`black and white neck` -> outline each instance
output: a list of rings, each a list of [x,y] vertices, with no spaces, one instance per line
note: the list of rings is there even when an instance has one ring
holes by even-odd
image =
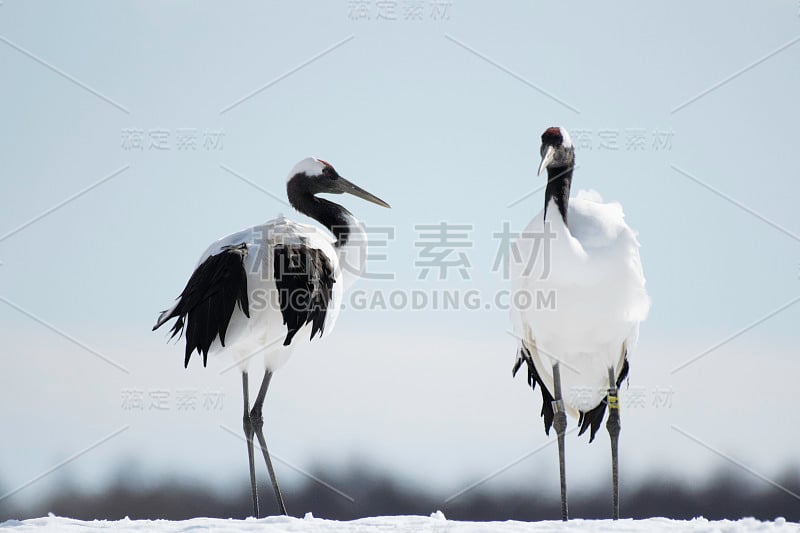
[[[344,207],[331,201],[316,196],[315,189],[313,185],[314,178],[309,179],[306,174],[297,174],[287,182],[287,191],[290,203],[298,211],[316,220],[331,232],[335,238],[334,246],[336,249],[343,278],[343,286],[345,291],[362,276],[366,269],[367,247],[367,235],[364,226]]]
[[[544,220],[547,221],[547,213],[551,200],[554,202],[563,221],[564,225],[568,227],[568,208],[571,184],[574,167],[570,165],[571,166],[547,167],[548,179],[545,195]]]
[[[346,208],[334,202],[315,196],[319,191],[315,183],[315,178],[310,177],[303,172],[292,177],[287,183],[287,194],[290,204],[298,211],[316,220],[331,232],[336,240],[335,247],[341,248],[347,245],[353,233],[361,229],[360,224]]]
[[[292,206],[300,212],[316,220],[331,232],[335,238],[334,244],[345,280],[345,288],[365,271],[367,251],[367,237],[365,228],[350,212],[341,205],[317,196],[319,194],[348,194],[368,201],[386,208],[391,207],[387,203],[344,178],[327,161],[310,157],[299,162],[290,173],[287,183],[287,195]]]
[[[565,226],[568,227],[568,207],[570,190],[575,159],[574,154],[574,147],[567,131],[560,127],[549,127],[541,136],[540,154],[542,158],[539,168],[538,174],[541,175],[542,170],[546,169],[548,178],[545,196],[544,218],[546,222],[548,208],[552,200],[557,207]]]

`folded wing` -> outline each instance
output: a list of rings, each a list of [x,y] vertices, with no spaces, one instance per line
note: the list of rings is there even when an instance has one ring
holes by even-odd
[[[192,353],[196,350],[203,358],[203,363],[206,367],[209,348],[214,340],[219,337],[220,343],[225,347],[225,336],[236,305],[249,317],[249,304],[247,282],[244,260],[247,255],[247,244],[242,243],[235,245],[225,246],[220,252],[209,256],[197,266],[174,306],[161,314],[153,329],[155,330],[172,318],[178,318],[171,330],[171,338],[185,331],[186,340],[185,357],[185,366],[187,366]]]

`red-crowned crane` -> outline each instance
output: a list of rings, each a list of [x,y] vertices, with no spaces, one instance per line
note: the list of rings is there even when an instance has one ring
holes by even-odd
[[[365,228],[346,208],[316,195],[347,193],[387,208],[387,203],[345,179],[328,163],[320,159],[306,158],[293,167],[287,179],[287,193],[290,204],[297,210],[321,223],[331,234],[314,226],[296,223],[282,216],[278,218],[224,237],[211,244],[201,256],[184,289],[173,306],[161,313],[153,329],[157,329],[172,318],[177,319],[171,330],[172,336],[185,333],[185,367],[194,351],[201,355],[205,367],[209,353],[221,352],[232,356],[241,370],[244,402],[243,425],[247,446],[254,517],[260,516],[255,473],[253,436],[258,439],[281,513],[287,514],[263,433],[262,407],[273,373],[287,361],[293,348],[300,342],[307,342],[332,330],[339,312],[344,290],[364,272],[367,241]],[[251,408],[249,400],[248,371],[251,359],[262,353],[265,371],[259,390]]]
[[[562,519],[568,519],[565,470],[564,444],[568,413],[578,419],[581,435],[589,428],[592,441],[609,407],[607,426],[611,442],[612,462],[613,518],[619,517],[618,476],[618,444],[620,429],[618,388],[629,372],[628,359],[637,341],[640,322],[646,318],[650,303],[646,290],[636,234],[625,222],[622,207],[617,203],[604,203],[597,193],[580,192],[576,197],[569,197],[575,162],[574,148],[565,128],[551,127],[541,137],[539,174],[547,170],[544,209],[536,215],[514,245],[510,270],[515,301],[529,303],[512,308],[512,320],[519,343],[513,375],[519,370],[523,362],[527,364],[529,385],[540,387],[543,403],[541,412],[546,432],[555,427],[558,439],[560,471]]]

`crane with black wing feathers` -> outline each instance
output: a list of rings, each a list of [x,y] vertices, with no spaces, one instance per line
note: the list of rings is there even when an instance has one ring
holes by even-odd
[[[594,439],[608,409],[608,424],[612,455],[612,512],[615,520],[619,515],[618,464],[618,442],[621,429],[617,389],[628,373],[630,356],[637,342],[640,324],[646,317],[651,303],[647,294],[636,233],[626,224],[621,204],[603,202],[598,193],[582,191],[570,198],[575,159],[574,147],[567,131],[559,127],[550,127],[541,136],[539,175],[546,170],[545,205],[514,244],[510,265],[514,302],[538,302],[541,295],[554,295],[555,308],[533,305],[511,309],[514,331],[519,340],[513,374],[525,363],[528,369],[528,382],[534,388],[539,385],[543,403],[541,411],[546,433],[553,426],[557,431],[560,468],[562,519],[568,519],[565,466],[565,436],[568,413],[578,419],[579,435],[590,430],[590,441]]]
[[[255,473],[254,436],[258,440],[271,480],[280,512],[287,513],[264,437],[262,407],[272,376],[287,360],[298,342],[308,342],[333,329],[341,305],[344,290],[363,274],[367,255],[367,237],[365,227],[344,207],[316,195],[347,193],[384,207],[390,207],[387,203],[344,178],[327,161],[309,157],[299,162],[290,172],[287,182],[287,194],[290,204],[300,212],[320,222],[331,234],[314,226],[296,223],[282,216],[278,218],[224,237],[211,244],[201,256],[183,291],[172,306],[160,314],[153,331],[174,318],[170,336],[184,334],[186,342],[184,363],[187,367],[192,354],[197,351],[206,366],[208,353],[222,353],[232,356],[241,371],[244,403],[243,427],[247,446],[254,517],[260,516]],[[255,401],[250,406],[248,381],[250,362],[258,354],[263,354],[265,371]]]

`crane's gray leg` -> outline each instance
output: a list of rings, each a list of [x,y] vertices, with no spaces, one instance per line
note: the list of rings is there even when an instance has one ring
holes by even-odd
[[[272,376],[271,370],[266,370],[258,395],[250,412],[250,418],[254,426],[256,435],[258,439],[271,480],[279,508],[280,512],[284,515],[288,515],[282,495],[278,485],[277,479],[269,453],[263,431],[263,420],[262,407]]]
[[[619,519],[619,485],[618,462],[618,442],[621,429],[618,393],[613,365],[609,370],[609,378],[608,401],[609,415],[606,426],[610,436],[612,459],[612,490],[613,520]]]
[[[248,374],[243,371],[242,376],[244,406],[243,427],[247,443],[250,479],[253,503],[253,513],[255,518],[259,518],[259,509],[257,487],[255,473],[254,448],[254,444],[253,440],[254,430],[250,415],[248,379]]]
[[[562,396],[560,372],[559,362],[556,362],[553,366],[554,392],[554,399],[552,403],[554,415],[553,426],[557,432],[559,456],[561,495],[561,512],[563,521],[568,521],[568,513],[566,483],[565,456],[565,436],[567,424],[567,419]]]

